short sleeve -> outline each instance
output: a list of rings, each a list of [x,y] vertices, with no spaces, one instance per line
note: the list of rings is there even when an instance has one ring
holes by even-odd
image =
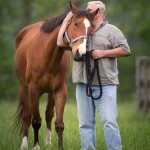
[[[111,39],[112,43],[112,47],[115,48],[120,47],[124,50],[130,54],[131,54],[129,46],[125,37],[122,32],[118,29],[116,29],[112,36],[112,41]]]

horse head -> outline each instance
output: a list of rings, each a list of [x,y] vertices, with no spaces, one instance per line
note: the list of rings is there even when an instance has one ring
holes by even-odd
[[[70,3],[70,7],[73,14],[73,16],[71,20],[68,24],[67,28],[65,32],[65,36],[68,43],[72,50],[74,60],[78,61],[82,61],[84,59],[86,52],[86,45],[89,34],[93,31],[94,31],[94,27],[92,23],[92,21],[95,15],[97,14],[98,10],[98,9],[91,13],[86,10],[78,10],[76,6],[72,4],[71,0]]]

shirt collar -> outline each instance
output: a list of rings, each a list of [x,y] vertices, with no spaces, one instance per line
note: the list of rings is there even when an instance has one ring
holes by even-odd
[[[109,22],[107,21],[103,21],[105,22],[102,22],[100,26],[98,27],[100,28],[96,28],[98,29],[93,32],[93,33],[100,29],[102,27]]]

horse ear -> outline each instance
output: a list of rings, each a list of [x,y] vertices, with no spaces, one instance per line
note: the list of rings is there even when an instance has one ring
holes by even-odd
[[[71,1],[69,1],[71,10],[73,14],[76,14],[77,12],[77,8],[74,4],[73,5]]]
[[[95,14],[96,16],[99,10],[99,8],[96,9],[96,10],[91,13],[94,18],[95,16]]]

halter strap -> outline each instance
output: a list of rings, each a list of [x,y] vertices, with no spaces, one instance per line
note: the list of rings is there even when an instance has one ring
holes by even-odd
[[[65,36],[69,44],[70,44],[74,43],[80,39],[85,38],[83,39],[87,39],[87,36],[80,36],[76,38],[71,41],[68,35],[67,31],[65,31]]]
[[[65,36],[69,44],[71,41],[68,35],[67,31],[65,31]]]
[[[80,36],[71,41],[71,43],[73,43],[80,39],[85,38],[83,39],[87,39],[87,36]]]

